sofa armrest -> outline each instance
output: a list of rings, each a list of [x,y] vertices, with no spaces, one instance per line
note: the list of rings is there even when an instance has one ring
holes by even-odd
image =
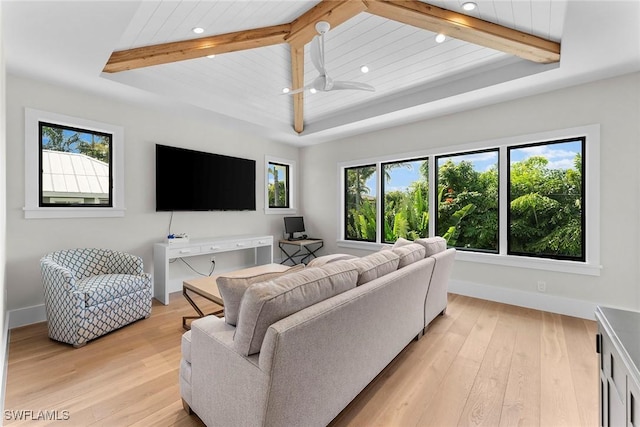
[[[258,366],[258,354],[246,357],[238,353],[233,346],[234,327],[225,323],[223,319],[211,315],[191,322],[192,396],[192,410],[208,425],[260,425],[264,415],[269,378]]]
[[[64,292],[72,292],[76,290],[76,279],[72,270],[57,263],[44,257],[41,261],[41,271],[44,289],[47,290],[53,294]]]
[[[435,261],[435,266],[432,275],[425,304],[425,327],[427,327],[431,321],[446,309],[447,305],[448,284],[455,259],[456,249],[451,248],[431,256]]]

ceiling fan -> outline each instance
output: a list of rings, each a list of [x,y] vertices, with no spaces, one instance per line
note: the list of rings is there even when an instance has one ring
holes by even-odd
[[[334,80],[329,76],[325,66],[325,55],[324,40],[325,34],[330,30],[330,24],[325,21],[320,21],[316,23],[315,27],[319,35],[315,36],[311,43],[311,59],[313,64],[320,74],[309,84],[301,88],[287,92],[290,94],[296,94],[308,89],[314,89],[318,91],[328,92],[334,90],[354,90],[375,91],[374,87],[368,84],[354,81],[340,81]]]

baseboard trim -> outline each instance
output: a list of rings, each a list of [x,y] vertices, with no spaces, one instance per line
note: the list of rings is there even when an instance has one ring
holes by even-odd
[[[595,315],[596,303],[551,295],[544,293],[537,293],[511,289],[466,281],[456,280],[450,280],[449,287],[449,291],[453,293],[487,300],[534,309],[559,314],[582,318],[584,319],[595,320]]]
[[[5,403],[6,389],[6,384],[8,371],[8,367],[9,345],[10,339],[9,316],[8,310],[5,314],[5,317],[3,327],[3,336],[5,339],[0,345],[3,345],[2,352],[3,359],[2,362],[3,368],[2,382],[0,394],[0,413],[4,414]]]
[[[11,329],[22,326],[46,321],[46,311],[43,303],[39,305],[37,305],[8,311],[8,328]]]

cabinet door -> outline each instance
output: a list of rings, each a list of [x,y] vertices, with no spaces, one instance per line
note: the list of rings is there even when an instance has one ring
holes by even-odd
[[[627,375],[627,386],[628,390],[627,401],[627,426],[632,427],[640,427],[640,388],[633,378]]]
[[[600,328],[601,340],[601,402],[601,417],[600,422],[602,426],[607,427],[622,426],[626,425],[627,413],[625,405],[627,398],[627,373],[624,364],[608,336]]]

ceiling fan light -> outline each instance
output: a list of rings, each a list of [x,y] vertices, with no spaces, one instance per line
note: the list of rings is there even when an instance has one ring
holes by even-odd
[[[444,34],[440,33],[436,35],[435,40],[437,43],[441,43],[445,41],[446,40],[446,36]]]
[[[466,11],[471,11],[476,9],[477,8],[477,4],[475,2],[469,1],[462,4],[462,8]]]
[[[194,27],[193,29],[192,27],[192,32],[197,33],[195,34],[200,34],[204,32],[204,28],[200,27]]]
[[[363,73],[368,73],[369,71],[369,67],[365,65],[363,65],[360,67],[360,71]]]
[[[282,92],[285,93],[285,94],[290,92],[290,88],[286,87],[282,89]]]

